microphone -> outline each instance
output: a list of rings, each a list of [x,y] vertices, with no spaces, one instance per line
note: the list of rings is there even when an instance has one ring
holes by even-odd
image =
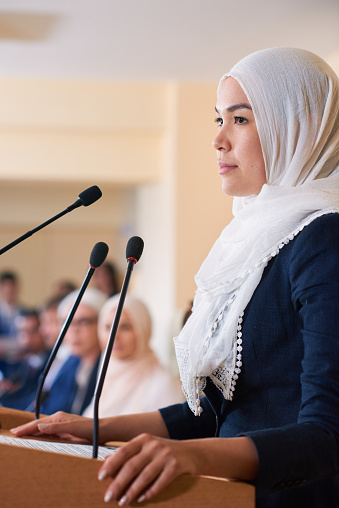
[[[102,192],[98,186],[92,186],[87,189],[79,194],[78,199],[71,205],[66,209],[68,212],[72,210],[81,206],[85,206],[86,207],[90,205],[96,201],[102,196]]]
[[[80,193],[77,200],[73,204],[69,206],[64,210],[50,219],[46,221],[32,230],[29,231],[1,249],[0,250],[0,255],[1,255],[23,241],[24,240],[51,223],[58,219],[64,215],[81,206],[88,206],[98,200],[102,195],[101,190],[96,186],[92,186]]]
[[[41,402],[41,396],[44,382],[52,364],[65,336],[86,289],[91,279],[96,268],[98,268],[106,259],[109,249],[106,243],[102,242],[98,242],[94,246],[91,253],[88,272],[80,289],[77,297],[72,307],[56,342],[49,357],[41,376],[36,396],[35,413],[36,419],[39,419]]]
[[[131,276],[134,266],[139,260],[143,252],[144,242],[140,237],[136,236],[130,238],[127,244],[126,250],[127,268],[121,291],[117,308],[104,355],[102,364],[96,385],[94,395],[93,435],[93,451],[92,458],[97,458],[98,452],[99,430],[99,420],[98,413],[99,401],[101,394],[106,374],[114,343],[121,315]]]

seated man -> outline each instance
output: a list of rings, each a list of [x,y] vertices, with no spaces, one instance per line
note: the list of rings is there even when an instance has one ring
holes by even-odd
[[[46,347],[45,343],[39,329],[40,325],[38,310],[33,309],[28,309],[21,312],[17,318],[18,340],[21,352],[20,358],[3,366],[3,379],[0,385],[0,403],[2,406],[25,410],[34,397],[37,389],[39,379],[50,353],[50,349]]]
[[[17,334],[16,319],[22,309],[18,302],[19,284],[17,276],[14,272],[9,271],[5,271],[0,274],[0,339],[15,338]]]

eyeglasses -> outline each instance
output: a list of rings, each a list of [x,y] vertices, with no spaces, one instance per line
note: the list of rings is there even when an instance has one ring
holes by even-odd
[[[77,326],[83,328],[88,327],[92,325],[97,323],[97,318],[81,318],[79,319],[75,319],[71,322],[70,326],[75,327]]]

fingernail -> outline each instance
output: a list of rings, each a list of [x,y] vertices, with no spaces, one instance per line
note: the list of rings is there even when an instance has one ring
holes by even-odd
[[[10,432],[15,433],[17,430],[17,428],[14,428],[10,429]]]
[[[98,475],[98,479],[101,480],[105,479],[108,475],[107,470],[103,469],[99,471]]]
[[[124,495],[119,501],[118,505],[120,506],[124,506],[128,504],[128,499],[126,495]]]
[[[107,491],[104,498],[104,502],[108,503],[109,502],[113,499],[113,492],[111,491]]]
[[[146,495],[141,495],[137,500],[138,503],[141,503],[145,501],[146,499]]]
[[[46,430],[48,428],[48,424],[38,424],[38,428],[41,430]]]

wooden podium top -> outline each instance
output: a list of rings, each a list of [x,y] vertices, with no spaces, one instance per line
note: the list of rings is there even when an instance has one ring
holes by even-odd
[[[119,506],[114,501],[108,505],[103,500],[105,491],[110,480],[97,481],[97,473],[102,461],[45,451],[4,444],[0,444],[1,475],[0,476],[1,508],[79,508],[97,508],[111,506]],[[198,476],[184,475],[177,479],[153,500],[143,503],[132,503],[131,506],[154,506],[158,508],[186,508],[190,505],[194,508],[214,508],[219,505],[225,508],[255,508],[255,487],[242,482],[228,481],[224,479]],[[34,419],[34,414],[0,407],[0,434],[10,436],[9,429]]]

